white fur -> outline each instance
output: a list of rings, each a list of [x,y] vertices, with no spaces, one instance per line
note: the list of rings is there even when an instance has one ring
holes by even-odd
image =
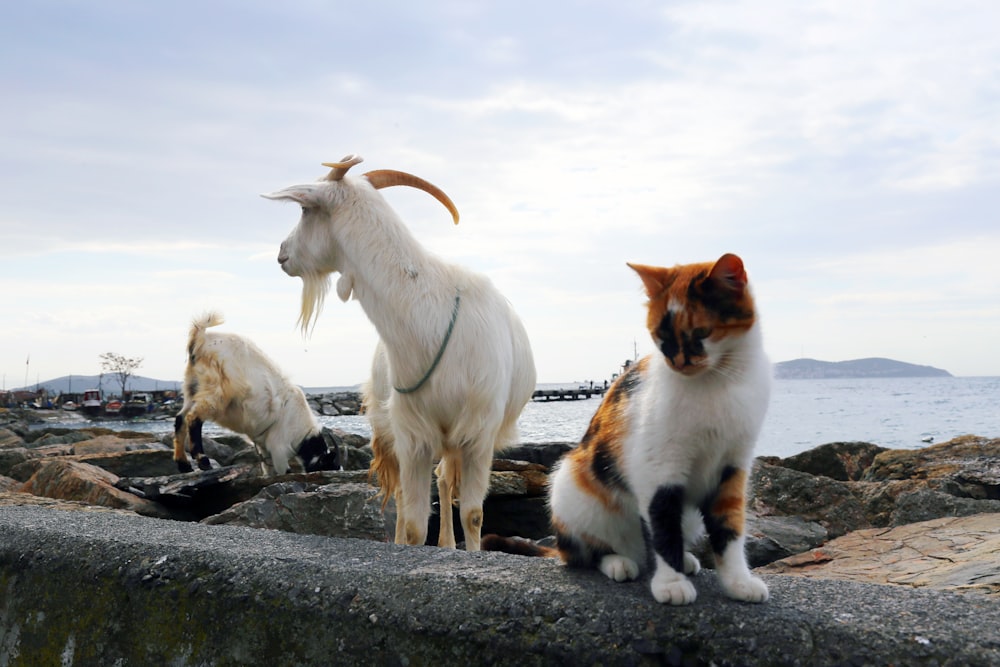
[[[184,427],[175,432],[175,458],[183,453],[190,423],[197,418],[205,422],[210,421],[247,436],[252,440],[264,460],[270,459],[271,472],[284,473],[289,469],[289,462],[296,454],[295,447],[305,439],[321,432],[321,427],[313,414],[301,389],[290,382],[278,367],[249,339],[234,333],[206,331],[210,327],[222,324],[223,318],[215,313],[209,313],[193,321],[189,344],[189,359],[185,372],[185,395],[180,417],[184,418]]]
[[[614,580],[634,579],[646,564],[647,552],[640,519],[650,522],[648,509],[657,489],[665,485],[683,485],[686,503],[682,522],[685,544],[684,573],[676,572],[657,555],[650,587],[657,601],[672,604],[690,604],[697,594],[685,574],[696,574],[701,566],[689,550],[703,534],[703,520],[697,504],[716,487],[719,473],[727,464],[748,472],[752,463],[753,447],[762,425],[769,400],[772,371],[762,347],[760,329],[756,324],[746,334],[707,346],[710,368],[692,376],[675,372],[658,352],[647,359],[649,367],[627,406],[627,440],[623,443],[625,476],[632,492],[619,492],[616,498],[621,512],[610,512],[592,495],[582,492],[574,481],[570,465],[561,464],[552,475],[550,501],[553,518],[561,528],[579,537],[588,536],[610,546],[615,553],[602,559],[600,570]],[[758,602],[768,599],[765,583],[750,574],[743,551],[744,541],[743,536],[728,544],[717,565],[724,592],[736,599]]]
[[[282,244],[278,258],[287,274],[304,278],[302,325],[306,329],[313,322],[332,273],[340,273],[336,292],[341,299],[356,298],[382,339],[374,366],[378,375],[370,385],[377,395],[365,398],[370,410],[384,410],[398,461],[401,491],[396,511],[402,515],[396,541],[421,545],[426,537],[432,461],[442,459],[439,479],[460,479],[461,516],[468,550],[479,550],[483,500],[486,496],[493,453],[516,440],[516,420],[535,387],[535,369],[527,334],[512,307],[487,278],[436,257],[423,249],[378,191],[364,178],[345,178],[290,187],[265,197],[296,201],[304,207],[301,221]],[[401,394],[389,388],[413,386],[425,375],[441,345],[451,318],[456,292],[461,295],[461,305],[447,349],[427,383],[415,393]],[[450,520],[450,508],[442,513],[442,523]],[[441,495],[443,507],[454,488]],[[310,295],[321,295],[309,304]]]

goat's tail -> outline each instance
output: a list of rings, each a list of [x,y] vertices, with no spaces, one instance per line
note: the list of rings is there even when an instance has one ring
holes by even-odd
[[[519,537],[506,537],[494,534],[489,534],[482,537],[481,546],[482,551],[497,551],[517,555],[535,557],[562,558],[560,552],[557,548],[543,546],[532,540]]]

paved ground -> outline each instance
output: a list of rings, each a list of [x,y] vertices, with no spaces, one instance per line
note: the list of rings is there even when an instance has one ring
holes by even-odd
[[[492,553],[476,554],[231,527],[182,523],[106,512],[95,513],[17,506],[0,508],[0,664],[129,665],[485,664],[512,665],[560,664],[875,665],[1000,665],[1000,604],[991,597],[775,575],[767,576],[773,599],[762,605],[739,604],[722,596],[711,571],[697,576],[698,601],[687,608],[666,607],[653,602],[645,583],[616,584],[595,573],[570,571],[551,561]]]

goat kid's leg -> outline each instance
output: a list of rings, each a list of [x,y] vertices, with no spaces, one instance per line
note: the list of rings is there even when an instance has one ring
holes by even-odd
[[[198,466],[201,470],[211,470],[211,463],[208,456],[204,455],[202,434],[203,420],[191,413],[187,416],[189,436],[192,443],[192,456],[196,459]]]
[[[175,417],[173,442],[174,450],[173,458],[179,471],[183,473],[191,472],[193,469],[186,452],[187,440],[187,429],[185,421],[186,414],[182,412]]]
[[[427,527],[430,510],[430,488],[433,462],[427,448],[417,446],[397,439],[396,452],[399,460],[400,482],[402,501],[396,508],[403,516],[403,543],[410,545],[422,545],[426,542]]]
[[[493,451],[491,447],[481,451],[474,446],[462,450],[461,463],[459,501],[461,517],[467,551],[480,551],[483,516],[483,502],[488,493]]]
[[[436,468],[438,493],[440,509],[440,525],[438,541],[438,546],[445,548],[456,548],[453,519],[453,507],[454,501],[456,464],[452,453],[446,452]]]

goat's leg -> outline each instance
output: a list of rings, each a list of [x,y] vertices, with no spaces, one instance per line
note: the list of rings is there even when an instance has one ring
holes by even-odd
[[[195,416],[192,412],[187,416],[189,436],[192,443],[192,456],[196,459],[198,466],[201,470],[207,470],[211,469],[211,464],[209,458],[204,454],[202,434],[203,420],[199,417]]]
[[[483,518],[483,503],[488,491],[493,452],[492,448],[485,448],[485,452],[474,446],[463,449],[461,456],[461,465],[459,497],[460,513],[467,551],[479,551],[480,547]]]
[[[394,494],[395,505],[396,509],[396,518],[394,540],[394,544],[405,544],[405,522],[403,508],[402,490],[397,489]]]
[[[421,545],[425,543],[430,509],[430,489],[432,469],[432,461],[428,448],[415,445],[397,438],[395,448],[399,463],[402,502],[398,504],[397,510],[403,513],[403,543],[410,545]]]
[[[187,440],[187,427],[185,421],[186,413],[182,412],[175,416],[173,446],[174,444],[174,453],[173,458],[179,471],[183,473],[191,472],[193,469],[186,452]]]
[[[455,548],[456,544],[453,521],[453,505],[455,498],[457,465],[454,459],[459,457],[450,452],[446,451],[436,469],[438,493],[440,509],[440,524],[438,542],[438,547]]]

